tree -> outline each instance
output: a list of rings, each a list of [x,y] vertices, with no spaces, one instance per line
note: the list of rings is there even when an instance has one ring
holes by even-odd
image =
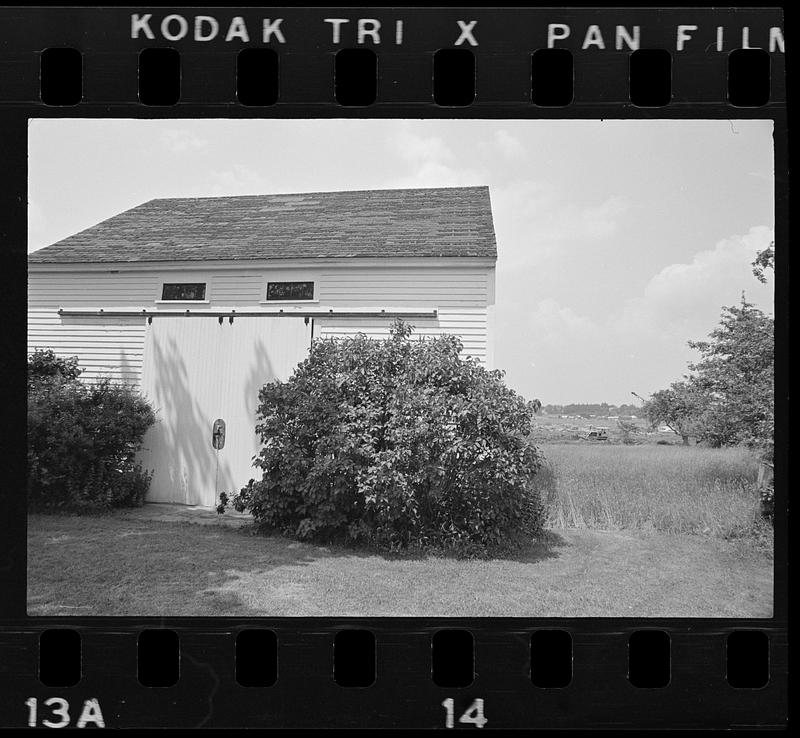
[[[771,457],[774,431],[774,319],[746,300],[743,293],[739,306],[724,307],[719,325],[709,335],[709,341],[689,341],[689,346],[700,352],[702,359],[689,367],[694,374],[691,382],[706,399],[707,404],[701,420],[701,437],[714,446],[742,443],[759,448]]]
[[[684,445],[689,445],[689,437],[699,435],[699,421],[706,407],[706,399],[702,392],[689,380],[672,383],[669,388],[653,393],[643,407],[645,415],[653,426],[663,423],[675,433],[681,437]]]
[[[756,259],[752,262],[753,272],[754,276],[762,283],[766,283],[766,279],[765,270],[770,269],[775,270],[774,261],[775,257],[774,246],[774,240],[768,247],[758,252]]]
[[[691,373],[685,381],[673,384],[670,389],[657,392],[645,404],[645,412],[652,422],[663,421],[687,440],[680,428],[691,427],[701,440],[713,446],[732,445],[742,443],[760,450],[764,459],[771,462],[774,448],[774,319],[746,300],[743,292],[739,306],[723,307],[719,324],[704,341],[689,341],[688,345],[701,353],[701,360],[688,366]],[[767,281],[766,272],[775,268],[774,241],[758,253],[752,264],[754,276],[763,284]]]

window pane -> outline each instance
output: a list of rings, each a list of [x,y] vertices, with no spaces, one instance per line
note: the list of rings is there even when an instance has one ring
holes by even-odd
[[[267,286],[267,300],[314,300],[314,282],[269,282]]]
[[[191,301],[196,300],[200,301],[205,299],[206,283],[166,283],[163,285],[162,300],[178,300]]]

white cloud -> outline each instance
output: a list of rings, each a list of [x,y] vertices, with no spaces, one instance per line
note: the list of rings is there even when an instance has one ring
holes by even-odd
[[[406,128],[401,128],[390,141],[390,145],[397,151],[401,158],[414,165],[432,161],[452,161],[455,157],[453,152],[440,137],[419,135]]]
[[[629,208],[628,201],[620,196],[611,196],[598,203],[580,205],[568,204],[559,189],[550,184],[538,181],[528,180],[492,188],[491,192],[499,255],[498,269],[504,271],[517,271],[523,266],[530,266],[546,262],[562,248],[565,242],[572,242],[573,247],[584,248],[617,233]]]
[[[575,217],[569,221],[573,224],[573,230],[567,229],[567,235],[561,237],[584,238],[596,239],[609,237],[617,232],[621,216],[625,214],[629,208],[628,200],[619,196],[611,196],[598,205],[589,206],[582,209],[576,208]]]
[[[187,129],[169,129],[162,132],[159,137],[159,142],[165,149],[174,154],[202,151],[208,148],[209,144],[208,140]]]
[[[441,137],[420,135],[402,126],[398,132],[388,139],[389,145],[406,165],[409,171],[390,180],[382,186],[390,188],[416,188],[484,185],[488,183],[487,176],[482,172],[464,165],[456,154]]]
[[[478,172],[470,170],[461,170],[436,161],[423,162],[410,174],[390,180],[386,187],[391,188],[422,188],[472,186],[485,185],[487,179]]]
[[[773,290],[772,284],[761,285],[753,276],[751,265],[757,251],[766,247],[773,238],[772,229],[759,226],[744,234],[723,239],[712,249],[700,251],[688,262],[671,264],[653,276],[638,295],[628,300],[620,310],[605,313],[602,308],[596,312],[583,314],[553,298],[512,305],[498,305],[498,362],[508,368],[508,381],[520,386],[533,386],[544,402],[579,401],[602,398],[610,402],[625,402],[630,389],[647,394],[681,377],[698,354],[687,346],[688,339],[703,339],[718,323],[722,306],[736,303],[744,289],[748,300],[771,311]],[[521,332],[510,329],[512,312],[519,312],[527,318]],[[533,371],[534,361],[541,371]]]
[[[497,148],[504,158],[515,160],[523,157],[526,153],[526,149],[517,138],[504,129],[500,129],[495,132],[494,138],[494,142]]]
[[[512,163],[522,159],[527,151],[516,137],[504,129],[498,129],[488,138],[477,142],[468,150],[455,148],[443,137],[417,133],[410,125],[404,124],[387,138],[388,145],[411,171],[391,181],[391,187],[424,187],[481,185],[490,184],[490,179],[496,179],[496,175],[490,177],[489,173],[499,158]]]
[[[758,225],[743,235],[735,235],[718,242],[713,249],[699,251],[689,263],[675,263],[662,268],[645,286],[642,296],[628,301],[619,319],[620,328],[632,329],[646,327],[671,330],[709,326],[709,320],[716,321],[722,306],[736,303],[744,290],[748,299],[768,311],[772,311],[773,285],[758,283],[752,273],[752,263],[758,251],[766,247],[774,237],[772,229]]]
[[[752,271],[751,264],[757,252],[767,246],[773,238],[772,230],[763,226],[750,228],[748,233],[742,236],[733,236],[718,242],[714,248],[697,253],[690,264],[673,264],[663,269],[650,281],[645,290],[645,296],[652,301],[671,299],[676,296],[685,297],[701,289],[707,290],[709,278],[721,284],[729,284],[745,274]]]
[[[590,317],[580,315],[570,308],[562,305],[556,300],[551,298],[547,298],[538,302],[536,307],[529,317],[529,333],[535,343],[543,343],[552,348],[571,345],[576,341],[584,341],[591,338],[597,334],[599,328]]]
[[[262,174],[243,164],[234,164],[228,169],[211,173],[200,194],[207,196],[215,196],[259,194],[264,194],[275,191],[275,185],[273,181]]]
[[[773,288],[771,284],[762,285],[753,277],[751,264],[758,250],[765,248],[773,238],[771,229],[760,226],[751,229],[747,234],[723,239],[712,249],[698,252],[691,262],[671,264],[658,272],[646,285],[641,295],[629,299],[620,311],[594,316],[582,315],[550,298],[539,301],[531,313],[529,322],[533,337],[555,346],[572,344],[576,341],[590,342],[599,337],[619,345],[630,341],[634,346],[646,337],[651,336],[660,341],[678,341],[682,346],[688,340],[705,336],[717,323],[723,306],[737,303],[744,291],[748,300],[768,311],[772,309]]]

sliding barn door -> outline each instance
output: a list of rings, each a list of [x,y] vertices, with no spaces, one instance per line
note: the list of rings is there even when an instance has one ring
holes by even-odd
[[[143,465],[154,471],[148,501],[210,506],[217,504],[219,492],[236,493],[251,477],[258,478],[260,471],[252,466],[252,457],[259,452],[260,442],[255,433],[259,389],[268,381],[288,379],[298,362],[306,358],[310,343],[310,328],[302,318],[236,317],[232,323],[225,317],[221,324],[216,317],[171,317],[155,317],[147,329],[142,376],[142,390],[156,410],[157,422],[147,433],[141,458]],[[213,446],[214,422],[223,419],[225,428],[224,444],[220,450]]]

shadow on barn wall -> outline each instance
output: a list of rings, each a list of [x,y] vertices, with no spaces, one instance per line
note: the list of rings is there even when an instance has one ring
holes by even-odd
[[[263,337],[250,338],[249,333],[244,337],[252,351],[248,361],[242,366],[234,367],[234,374],[238,374],[239,381],[232,382],[231,389],[234,394],[229,401],[230,407],[235,408],[239,419],[232,429],[236,435],[230,438],[231,444],[230,454],[236,470],[235,485],[226,491],[236,494],[251,479],[261,479],[262,475],[261,469],[253,465],[255,457],[260,453],[262,446],[260,437],[255,430],[258,422],[259,391],[265,384],[276,380],[276,370],[270,357],[268,347]]]
[[[131,366],[126,350],[121,348],[119,361],[120,371],[119,378],[122,383],[132,387],[136,387],[139,377],[139,372]]]
[[[258,417],[258,409],[260,405],[259,392],[265,384],[274,382],[277,378],[263,338],[258,338],[254,346],[254,360],[249,369],[244,386],[244,390],[242,399],[245,410],[253,419],[252,432],[253,446],[253,455],[260,451],[262,445],[261,440],[255,429],[255,425],[259,422]],[[261,470],[253,469],[254,473]]]
[[[218,470],[216,453],[211,447],[211,428],[214,420],[203,406],[200,399],[193,396],[189,388],[193,386],[187,366],[173,337],[158,339],[154,336],[150,346],[152,351],[151,368],[157,378],[153,396],[148,398],[156,412],[156,421],[144,438],[143,463],[154,471],[149,500],[183,502],[189,504],[209,504],[209,490],[217,484],[219,489],[232,488],[233,478],[229,462],[220,455]]]

